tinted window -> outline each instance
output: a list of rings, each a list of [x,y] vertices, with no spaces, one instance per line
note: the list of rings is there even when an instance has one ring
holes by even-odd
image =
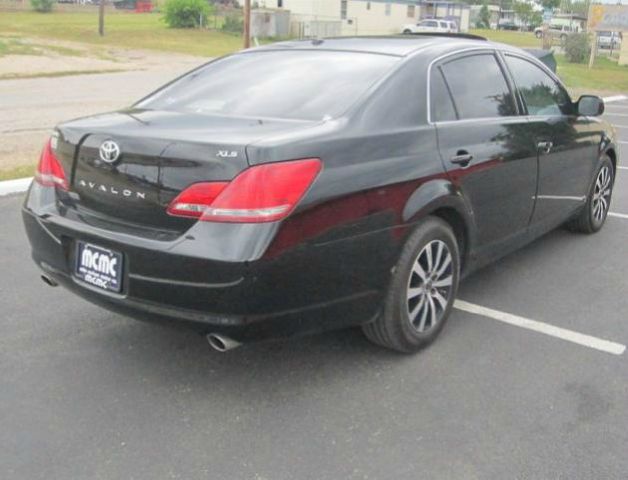
[[[571,101],[568,95],[560,85],[539,67],[528,61],[517,57],[507,56],[506,62],[510,71],[527,107],[529,115],[553,115],[570,114],[572,109]]]
[[[515,111],[511,93],[498,63],[493,54],[478,54],[457,59],[444,64],[442,68],[446,81],[450,88],[458,114],[461,119],[496,117],[513,115]]]
[[[432,69],[430,81],[430,97],[431,119],[433,121],[439,121],[456,120],[456,113],[446,84],[441,71],[438,67]]]
[[[369,87],[398,61],[397,57],[381,55],[341,52],[308,51],[268,51],[234,55],[217,61],[189,74],[138,104],[140,108],[195,112],[202,114],[316,120],[340,115],[352,105]]]

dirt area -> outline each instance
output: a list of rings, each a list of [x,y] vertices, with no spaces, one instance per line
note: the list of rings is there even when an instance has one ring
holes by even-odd
[[[186,55],[114,48],[96,48],[68,42],[38,40],[26,45],[28,51],[44,51],[44,53],[10,55],[0,56],[0,174],[25,165],[36,164],[43,143],[57,123],[74,118],[114,110],[128,106],[165,83],[207,61],[207,58]]]
[[[27,78],[105,72],[140,70],[155,68],[160,68],[171,63],[176,64],[198,64],[200,58],[187,55],[140,50],[129,50],[112,47],[96,47],[74,42],[60,41],[59,40],[0,37],[0,41],[8,42],[9,48],[8,53],[0,57],[0,79],[19,78]]]

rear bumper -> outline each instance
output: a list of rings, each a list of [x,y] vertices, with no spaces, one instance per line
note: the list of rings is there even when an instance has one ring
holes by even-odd
[[[226,249],[221,259],[215,231],[201,232],[216,226],[201,225],[182,239],[167,241],[158,241],[105,230],[83,223],[51,206],[35,213],[28,201],[23,209],[23,220],[32,248],[33,259],[46,274],[64,287],[83,298],[106,309],[141,320],[193,328],[201,333],[219,333],[243,342],[279,337],[287,337],[366,323],[377,314],[391,267],[382,261],[382,252],[391,252],[383,247],[381,239],[391,237],[389,232],[379,232],[357,238],[345,238],[320,244],[308,243],[277,254],[269,255],[274,234],[270,225],[258,225],[258,231],[223,232],[221,241]],[[121,293],[106,292],[84,283],[74,276],[76,240],[85,241],[121,252],[125,258]]]

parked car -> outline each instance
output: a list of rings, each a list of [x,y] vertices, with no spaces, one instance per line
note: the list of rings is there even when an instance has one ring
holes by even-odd
[[[404,26],[402,30],[402,34],[421,33],[453,33],[458,32],[458,27],[455,21],[439,19],[429,19],[420,21],[416,24],[409,24]]]
[[[575,27],[563,25],[550,25],[548,29],[548,35],[554,40],[559,40],[562,44],[566,40],[567,36],[578,31],[579,30]],[[537,27],[534,31],[535,36],[539,39],[543,37],[543,27]]]
[[[601,31],[597,33],[597,40],[599,48],[610,49],[619,49],[621,46],[622,36],[620,32]]]
[[[497,25],[497,29],[500,30],[511,30],[513,31],[521,29],[518,25],[511,21],[507,20],[500,20]]]
[[[402,352],[413,352],[431,343],[447,323],[461,277],[565,223],[574,231],[594,233],[603,227],[609,208],[619,154],[614,129],[599,117],[605,106],[600,98],[586,95],[573,102],[562,83],[544,64],[518,48],[465,37],[419,35],[393,38],[345,38],[277,43],[219,58],[166,85],[130,108],[62,123],[46,143],[22,211],[33,257],[48,285],[60,285],[102,307],[140,319],[188,326],[207,336],[212,346],[222,352],[240,343],[360,325],[371,341]]]

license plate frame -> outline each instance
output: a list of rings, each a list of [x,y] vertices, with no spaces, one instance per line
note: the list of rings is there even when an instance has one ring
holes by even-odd
[[[77,241],[76,246],[74,275],[80,281],[100,290],[116,293],[120,293],[122,289],[123,262],[124,258],[122,253],[114,250],[87,242]]]

